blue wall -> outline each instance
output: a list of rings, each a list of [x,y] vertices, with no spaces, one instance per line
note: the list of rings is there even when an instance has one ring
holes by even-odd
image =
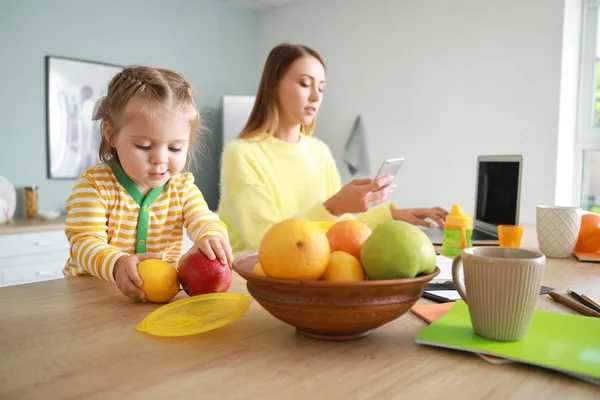
[[[45,76],[45,55],[52,55],[122,65],[139,64],[170,68],[182,74],[196,90],[196,101],[203,111],[210,133],[203,138],[204,149],[196,176],[196,181],[211,206],[215,210],[218,198],[218,167],[221,145],[221,99],[222,95],[255,94],[260,74],[258,49],[259,39],[259,18],[257,13],[231,5],[207,0],[61,0],[47,1],[25,0],[0,0],[0,174],[8,178],[19,191],[24,186],[39,185],[40,209],[62,209],[75,181],[47,179]],[[24,214],[21,200],[17,208],[17,214]]]

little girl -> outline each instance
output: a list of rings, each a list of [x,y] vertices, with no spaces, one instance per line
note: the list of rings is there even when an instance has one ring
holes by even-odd
[[[99,100],[91,120],[101,120],[100,163],[86,171],[78,180],[67,202],[66,236],[70,242],[70,257],[63,271],[66,276],[73,276],[90,274],[107,281],[114,281],[123,294],[133,299],[145,301],[144,294],[139,287],[143,283],[137,272],[137,264],[145,259],[158,258],[176,264],[182,253],[183,228],[187,229],[188,235],[195,244],[184,257],[192,252],[201,251],[213,261],[216,257],[224,264],[233,262],[225,225],[216,214],[210,211],[191,173],[181,173],[188,157],[193,158],[196,151],[196,133],[201,121],[194,101],[192,88],[181,76],[169,70],[144,67],[128,67],[114,77],[109,84],[107,96]]]

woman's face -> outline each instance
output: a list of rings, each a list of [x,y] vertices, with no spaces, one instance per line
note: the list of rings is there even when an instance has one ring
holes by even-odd
[[[322,91],[325,84],[325,69],[319,60],[311,56],[304,56],[291,64],[288,70],[283,77],[278,83],[277,89],[278,99],[278,105],[281,122],[308,125],[312,123],[318,111],[322,101],[323,96]]]

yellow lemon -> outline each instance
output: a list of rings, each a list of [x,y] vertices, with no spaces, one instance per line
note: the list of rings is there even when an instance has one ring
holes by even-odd
[[[355,257],[345,252],[339,251],[333,251],[330,255],[327,267],[321,279],[325,281],[365,281],[365,275],[360,261]]]
[[[262,276],[266,276],[266,275],[263,270],[261,265],[259,264],[261,263],[257,263],[253,268],[252,272],[253,274]]]
[[[164,303],[169,301],[178,293],[180,289],[177,270],[170,263],[157,259],[149,259],[139,263],[137,267],[139,275],[144,284],[139,288],[145,293],[147,301],[158,303]]]
[[[330,250],[329,243],[325,233],[316,223],[301,219],[288,219],[274,225],[265,233],[259,248],[259,261],[266,276],[275,278],[301,280],[317,280],[323,273],[328,263]]]

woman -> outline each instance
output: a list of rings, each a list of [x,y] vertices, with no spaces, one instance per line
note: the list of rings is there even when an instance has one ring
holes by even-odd
[[[305,46],[284,43],[275,47],[267,58],[253,109],[246,125],[239,137],[228,143],[223,153],[221,175],[221,197],[218,212],[228,228],[233,251],[257,249],[264,234],[271,226],[283,220],[294,217],[318,221],[334,221],[355,214],[357,219],[372,228],[388,220],[396,219],[419,225],[433,226],[426,218],[432,219],[441,227],[448,212],[440,208],[396,209],[392,204],[383,203],[396,186],[392,181],[394,177],[385,177],[378,180],[357,179],[342,187],[339,173],[332,155],[327,145],[312,136],[316,115],[322,102],[325,83],[325,65],[317,52]]]

